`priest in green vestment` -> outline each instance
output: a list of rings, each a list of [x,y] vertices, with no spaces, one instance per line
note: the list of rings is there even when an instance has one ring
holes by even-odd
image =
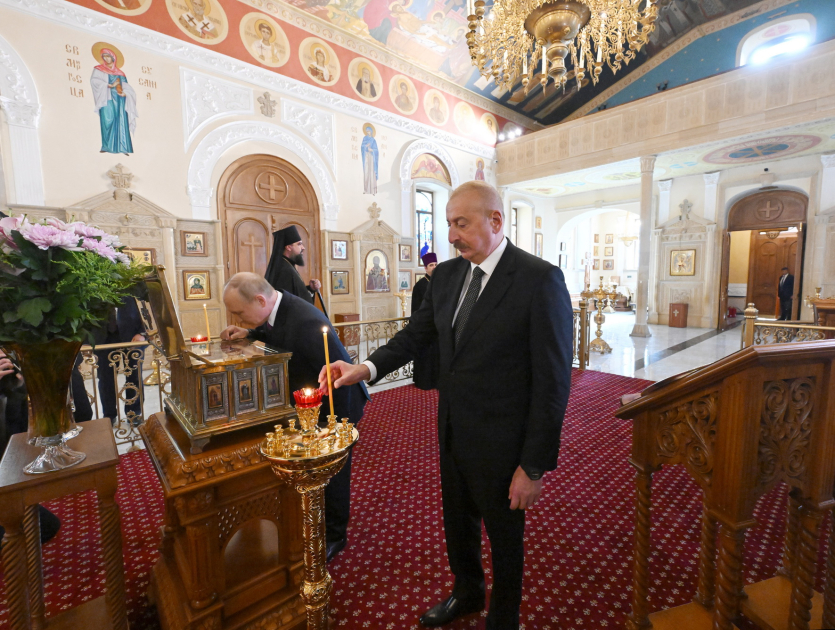
[[[272,233],[274,238],[272,253],[265,275],[266,280],[278,291],[284,290],[315,305],[315,295],[321,288],[321,282],[317,279],[312,279],[309,285],[305,284],[297,269],[298,266],[304,266],[305,262],[303,256],[305,249],[300,233],[294,224]]]

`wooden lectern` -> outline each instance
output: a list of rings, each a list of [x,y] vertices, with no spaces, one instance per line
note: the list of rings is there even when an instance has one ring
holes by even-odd
[[[631,464],[635,465],[637,490],[632,608],[626,627],[631,630],[653,627],[665,630],[731,630],[740,612],[761,628],[804,630],[835,627],[835,544],[830,543],[824,597],[813,590],[820,531],[825,513],[835,507],[832,484],[835,479],[835,341],[822,341],[748,347],[715,363],[652,385],[616,413],[617,417],[634,420]],[[696,602],[650,615],[648,609],[652,474],[665,464],[682,464],[705,492]],[[753,514],[757,500],[782,481],[790,485],[786,538],[781,569],[774,578],[743,588],[742,560],[745,531],[756,523]]]

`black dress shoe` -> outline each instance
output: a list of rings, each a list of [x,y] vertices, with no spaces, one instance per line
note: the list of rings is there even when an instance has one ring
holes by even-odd
[[[326,545],[326,560],[328,563],[346,547],[347,542],[345,538],[342,538],[335,541],[329,542]]]
[[[428,627],[442,626],[451,622],[455,619],[462,616],[482,611],[485,606],[485,601],[483,597],[479,599],[458,599],[451,595],[449,598],[439,603],[424,614],[419,620],[422,625]]]

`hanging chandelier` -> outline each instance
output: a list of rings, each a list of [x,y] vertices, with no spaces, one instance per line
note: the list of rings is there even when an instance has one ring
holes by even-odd
[[[488,14],[484,0],[467,0],[469,29],[467,40],[473,64],[486,79],[495,81],[498,86],[511,90],[520,80],[526,91],[538,81],[545,88],[550,77],[557,87],[563,87],[571,78],[576,79],[578,88],[582,88],[587,71],[593,83],[597,84],[605,62],[615,74],[624,64],[628,64],[648,41],[658,13],[655,0],[578,0],[565,2],[540,0],[495,0]],[[566,61],[570,54],[572,71],[567,70]]]

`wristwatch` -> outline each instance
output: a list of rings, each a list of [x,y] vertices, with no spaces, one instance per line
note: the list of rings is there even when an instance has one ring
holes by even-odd
[[[544,473],[542,470],[524,465],[521,466],[528,477],[533,481],[539,480],[543,477]]]

